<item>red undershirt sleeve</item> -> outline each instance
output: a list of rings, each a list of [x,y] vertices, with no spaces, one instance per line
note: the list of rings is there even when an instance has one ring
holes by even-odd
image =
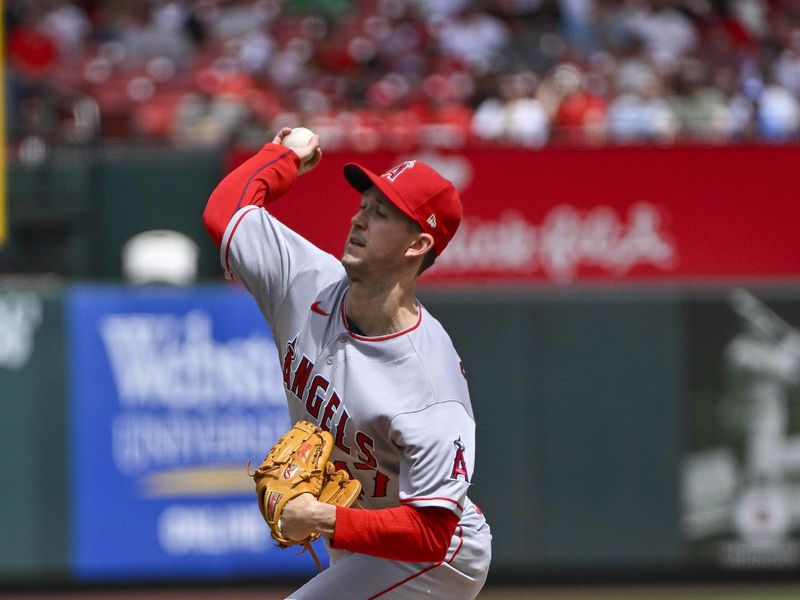
[[[373,510],[366,510],[337,507],[334,537],[331,541],[331,547],[393,560],[416,562],[438,562],[444,560],[453,534],[458,523],[458,516],[448,509],[437,507],[418,508],[411,506],[401,506],[396,508]]]
[[[256,154],[227,175],[223,179],[210,196],[203,215],[203,222],[214,243],[219,246],[229,221],[238,210],[247,205],[258,205],[263,206],[278,199],[288,191],[296,179],[300,160],[295,152],[279,144],[268,143]]]

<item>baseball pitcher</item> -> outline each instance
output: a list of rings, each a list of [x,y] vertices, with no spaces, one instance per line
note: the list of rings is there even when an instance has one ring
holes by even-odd
[[[329,549],[330,566],[288,597],[295,599],[475,598],[485,582],[491,557],[491,530],[479,509],[467,497],[475,465],[475,423],[462,363],[442,325],[415,299],[416,279],[446,247],[461,221],[460,197],[452,184],[423,162],[409,160],[378,175],[356,164],[345,165],[344,178],[360,195],[341,259],[325,253],[275,219],[266,208],[289,190],[299,174],[311,171],[322,158],[318,135],[294,150],[281,144],[291,130],[286,127],[258,153],[224,178],[210,197],[203,217],[207,230],[218,247],[226,276],[242,283],[255,298],[272,331],[278,347],[290,417],[302,427],[291,434],[302,441],[303,458],[260,470],[293,477],[323,435],[329,440],[330,473],[342,472],[337,490],[360,484],[359,502],[327,502],[311,487],[291,498],[260,485],[259,504],[276,540],[301,542],[322,534]],[[286,440],[271,456],[285,454]],[[316,474],[325,473],[325,465],[313,468]]]

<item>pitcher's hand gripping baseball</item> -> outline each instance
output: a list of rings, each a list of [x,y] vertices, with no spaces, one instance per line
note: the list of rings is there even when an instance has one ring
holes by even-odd
[[[319,136],[305,128],[299,128],[293,129],[288,127],[284,127],[276,134],[272,143],[284,145],[293,150],[300,160],[300,166],[298,170],[298,176],[306,173],[316,167],[320,162],[322,158],[322,153]]]
[[[259,507],[273,537],[281,547],[303,544],[310,552],[321,571],[321,567],[309,544],[321,535],[315,532],[300,540],[287,539],[280,529],[280,518],[284,507],[290,500],[304,493],[310,493],[321,502],[341,506],[351,506],[359,496],[361,489],[360,481],[350,479],[346,472],[336,470],[329,461],[334,443],[332,435],[308,421],[299,421],[271,449],[260,466],[252,475],[255,482]]]

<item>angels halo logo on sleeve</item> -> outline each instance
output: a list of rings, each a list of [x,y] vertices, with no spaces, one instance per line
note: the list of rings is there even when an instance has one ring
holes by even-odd
[[[460,437],[458,439],[453,441],[455,448],[455,454],[453,462],[453,466],[450,477],[452,479],[456,479],[460,476],[463,476],[465,481],[469,484],[469,478],[467,466],[464,454],[465,446]]]

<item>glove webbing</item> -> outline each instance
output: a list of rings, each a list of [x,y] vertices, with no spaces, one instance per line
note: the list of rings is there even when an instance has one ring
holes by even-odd
[[[276,463],[273,467],[265,468],[260,467],[250,474],[250,463],[248,460],[247,472],[250,477],[270,475],[276,471],[283,470],[288,462],[280,463]],[[321,476],[323,472],[321,469],[315,469],[304,473],[297,475],[297,479],[301,481],[308,481],[314,478]]]

